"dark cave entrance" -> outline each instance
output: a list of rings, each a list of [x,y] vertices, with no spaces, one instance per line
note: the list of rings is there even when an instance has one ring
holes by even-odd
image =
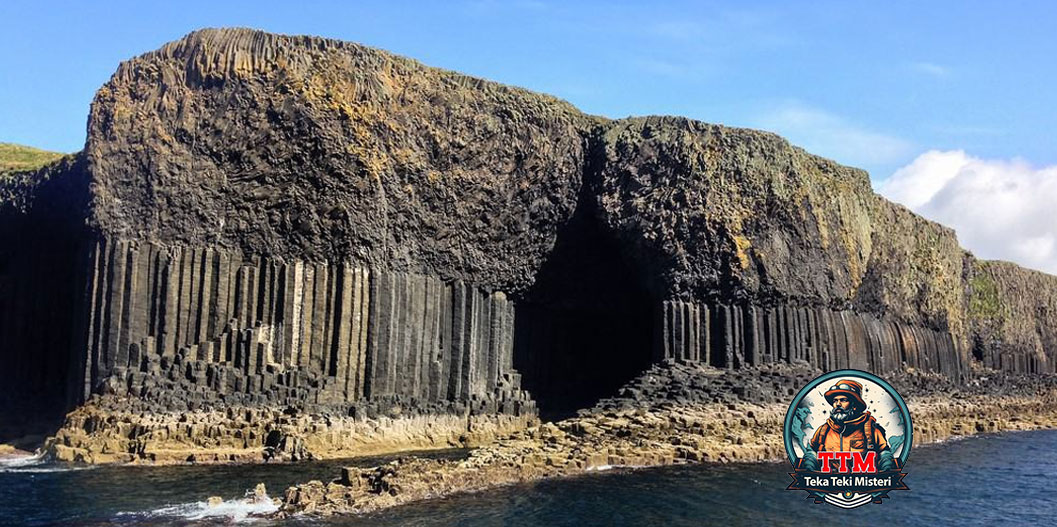
[[[522,385],[536,400],[542,419],[549,420],[570,416],[578,409],[591,406],[601,398],[615,394],[618,388],[648,367],[652,358],[653,326],[653,301],[643,284],[645,279],[627,264],[615,239],[601,228],[588,208],[581,205],[574,216],[559,234],[554,248],[538,274],[535,285],[519,300],[515,322],[514,366],[522,375]]]
[[[62,424],[77,395],[77,389],[71,331],[78,287],[75,272],[84,259],[80,259],[76,241],[57,235],[42,222],[35,226],[19,224],[0,233],[0,315],[0,396],[0,442],[30,451],[40,446],[45,437],[54,433]]]
[[[975,361],[983,363],[985,352],[985,346],[984,339],[979,335],[975,335],[973,339],[971,351],[972,357]]]

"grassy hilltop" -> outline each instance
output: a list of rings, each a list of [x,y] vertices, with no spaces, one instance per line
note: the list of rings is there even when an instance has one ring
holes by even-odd
[[[9,143],[0,142],[0,177],[17,172],[36,170],[41,167],[59,159],[66,154],[47,151],[31,147]]]

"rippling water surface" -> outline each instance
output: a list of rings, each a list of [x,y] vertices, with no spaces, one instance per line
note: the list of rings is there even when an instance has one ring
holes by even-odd
[[[616,469],[578,477],[513,486],[414,504],[375,514],[318,521],[296,520],[285,524],[333,526],[459,525],[550,526],[610,525],[809,525],[839,521],[862,525],[938,525],[1057,524],[1057,430],[976,437],[916,448],[908,461],[906,482],[912,490],[892,493],[893,500],[848,511],[810,503],[803,492],[786,492],[788,465],[776,463],[729,466],[702,465],[632,470]],[[276,494],[293,482],[334,478],[342,462],[260,466],[142,467],[109,467],[79,470],[35,464],[27,460],[20,466],[0,466],[0,525],[222,525],[255,521],[253,513],[266,512],[271,506],[233,500],[218,508],[207,508],[203,501],[212,494],[235,500],[262,481]],[[383,458],[356,461],[367,466]],[[442,454],[457,457],[461,451]]]

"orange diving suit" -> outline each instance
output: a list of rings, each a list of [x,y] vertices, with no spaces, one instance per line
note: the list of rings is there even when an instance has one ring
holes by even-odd
[[[827,401],[835,406],[834,401],[841,395],[843,400],[857,406],[862,413],[853,419],[837,423],[832,417],[815,431],[810,442],[810,448],[816,452],[876,452],[878,461],[883,470],[899,464],[893,458],[883,427],[865,410],[866,405],[862,397],[862,384],[851,380],[840,380],[824,394]],[[838,465],[834,461],[834,469]]]

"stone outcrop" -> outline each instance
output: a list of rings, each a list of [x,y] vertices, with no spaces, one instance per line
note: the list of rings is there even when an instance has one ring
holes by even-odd
[[[427,402],[454,401],[465,403],[488,401],[479,411],[515,413],[532,406],[513,367],[513,307],[502,292],[486,292],[460,281],[447,284],[431,276],[371,270],[344,263],[311,263],[260,258],[246,261],[223,250],[174,248],[124,241],[113,243],[100,242],[88,253],[91,270],[84,300],[83,334],[88,346],[84,364],[84,398],[102,384],[113,392],[164,396],[170,389],[149,382],[158,378],[190,381],[191,389],[203,396],[188,402],[205,403],[230,394],[226,402],[292,405],[352,403],[367,399],[392,398]]]
[[[660,333],[655,350],[655,359],[677,359],[704,363],[723,368],[735,368],[774,363],[802,362],[826,371],[847,368],[886,373],[912,368],[943,373],[956,378],[962,376],[967,363],[960,354],[950,332],[902,324],[868,313],[858,313],[852,310],[836,311],[827,308],[807,307],[708,304],[678,301],[664,301],[657,322]]]
[[[70,413],[64,427],[46,441],[44,450],[51,460],[78,463],[206,464],[283,462],[357,457],[401,451],[478,447],[537,423],[534,416],[461,412],[452,407],[439,405],[406,407],[380,404],[355,406],[362,415],[353,416],[336,413],[301,413],[292,407],[228,406],[176,412],[161,406],[152,411],[145,410],[135,401],[111,399],[89,404]]]
[[[866,173],[809,154],[773,134],[662,116],[613,121],[586,115],[558,99],[435,68],[352,43],[234,29],[203,30],[122,64],[92,102],[85,151],[48,168],[0,180],[0,371],[4,437],[20,434],[17,423],[42,403],[55,418],[85,402],[109,412],[113,400],[143,401],[145,415],[229,408],[293,409],[315,415],[374,420],[389,408],[459,420],[471,415],[512,416],[562,416],[595,403],[657,361],[676,359],[732,370],[802,362],[820,369],[854,367],[887,374],[910,368],[966,382],[975,364],[1015,372],[1055,372],[1055,279],[1006,264],[980,262],[959,247],[953,233],[873,194]],[[96,441],[71,432],[69,442],[91,456]]]
[[[584,474],[596,470],[707,462],[715,463],[782,461],[785,455],[781,429],[790,396],[782,388],[806,382],[818,372],[803,366],[780,365],[740,370],[719,370],[698,364],[666,364],[653,368],[624,388],[622,396],[611,398],[573,418],[529,428],[474,451],[464,460],[432,460],[410,457],[372,468],[347,467],[330,482],[312,481],[286,489],[279,516],[304,513],[316,516],[371,512],[406,503],[459,493],[479,491],[500,485]],[[1053,376],[995,375],[974,378],[967,386],[954,383],[946,375],[913,373],[893,376],[915,419],[914,441],[916,445],[980,433],[1057,427],[1057,378]],[[730,387],[746,388],[739,396]]]
[[[969,286],[969,313],[972,324],[973,352],[976,359],[986,366],[994,369],[1030,372],[1052,372],[1054,365],[1053,350],[1057,348],[1057,277],[1034,271],[1026,270],[1007,262],[973,261]]]
[[[584,144],[580,131],[590,119],[556,98],[428,67],[414,61],[351,43],[307,37],[289,37],[238,29],[205,30],[123,63],[93,101],[84,153],[93,175],[92,227],[109,237],[156,241],[178,246],[217,246],[275,258],[354,263],[369,268],[433,274],[446,281],[462,280],[509,292],[528,285],[551,247],[557,229],[575,208],[583,170]]]

